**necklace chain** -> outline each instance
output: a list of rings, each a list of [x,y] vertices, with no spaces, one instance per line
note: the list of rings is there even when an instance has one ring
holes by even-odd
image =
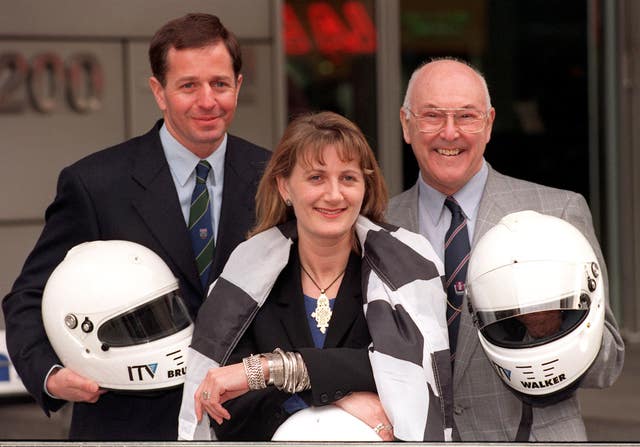
[[[300,264],[301,268],[303,271],[320,291],[320,295],[317,300],[315,310],[311,313],[311,317],[315,319],[318,328],[322,334],[325,334],[332,316],[332,312],[329,300],[325,293],[345,272],[346,268],[325,288],[320,287],[308,271],[304,267],[301,262]]]
[[[304,267],[301,262],[300,266],[303,271],[309,278],[315,286],[319,289],[321,294],[325,294],[326,290],[327,290],[345,273],[346,269],[342,270],[336,278],[325,288],[324,289],[318,285],[318,284],[311,275]]]

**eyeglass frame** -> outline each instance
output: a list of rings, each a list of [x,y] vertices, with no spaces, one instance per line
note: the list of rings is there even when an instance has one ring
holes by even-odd
[[[463,133],[470,134],[474,134],[479,133],[485,130],[491,108],[489,108],[485,111],[480,111],[476,109],[466,108],[451,108],[431,107],[427,109],[445,113],[446,117],[453,115],[454,117],[454,125],[457,130]],[[455,112],[464,111],[468,111],[470,110],[477,111],[483,116],[479,121],[483,121],[483,125],[478,131],[466,131],[460,128],[455,121]],[[448,124],[446,119],[439,129],[432,131],[427,131],[420,129],[417,130],[422,133],[433,134],[440,132]],[[414,112],[408,106],[403,106],[403,109],[408,112],[419,122],[422,117]]]

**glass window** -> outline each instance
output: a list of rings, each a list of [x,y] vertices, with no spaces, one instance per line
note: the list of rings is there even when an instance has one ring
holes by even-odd
[[[485,157],[494,168],[508,175],[579,192],[588,198],[589,186],[587,27],[587,2],[535,0],[520,1],[506,0],[401,0],[401,52],[404,86],[415,68],[432,57],[452,56],[468,60],[483,72],[488,83],[496,116],[491,140],[487,146]],[[410,147],[406,146],[403,155],[405,189],[413,185],[417,179],[418,169]]]
[[[349,1],[327,0],[286,0],[283,7],[284,39],[286,62],[288,113],[289,120],[301,112],[328,110],[342,114],[356,123],[368,138],[371,145],[375,149],[377,103],[376,98],[376,32],[374,20],[374,0],[355,0]]]

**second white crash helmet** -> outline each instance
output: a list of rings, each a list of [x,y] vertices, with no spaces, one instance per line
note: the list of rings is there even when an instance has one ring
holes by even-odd
[[[97,382],[102,388],[128,391],[161,389],[182,385],[186,371],[186,354],[193,330],[193,324],[180,293],[178,282],[168,267],[158,255],[144,246],[129,241],[111,240],[83,243],[71,249],[50,276],[43,293],[42,313],[45,330],[52,346],[65,367]]]
[[[364,422],[337,406],[331,404],[320,407],[308,407],[293,414],[279,427],[272,437],[271,441],[328,441],[332,442],[361,441],[383,441],[376,432]]]
[[[601,345],[604,325],[605,299],[603,279],[597,258],[590,244],[580,231],[563,219],[530,211],[523,211],[508,215],[481,237],[471,253],[467,275],[467,294],[482,347],[500,378],[515,391],[532,396],[546,396],[566,389],[583,375],[596,358]],[[556,323],[547,325],[549,330],[538,333],[527,328],[526,320],[533,318]]]

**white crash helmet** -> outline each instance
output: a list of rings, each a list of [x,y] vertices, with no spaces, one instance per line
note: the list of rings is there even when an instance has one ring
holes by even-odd
[[[308,407],[293,414],[279,427],[272,437],[271,441],[329,441],[333,442],[342,441],[383,441],[376,432],[364,422],[347,412],[332,404],[320,407]]]
[[[65,367],[95,381],[105,389],[134,391],[159,389],[182,385],[186,371],[186,354],[193,330],[193,323],[180,295],[177,279],[159,256],[144,246],[129,241],[110,240],[83,243],[71,249],[50,276],[43,293],[42,313],[45,330],[52,346]]]
[[[594,361],[600,348],[603,334],[605,306],[604,284],[599,264],[592,247],[580,231],[564,220],[532,211],[522,211],[506,216],[480,239],[471,254],[467,275],[467,296],[479,333],[480,343],[498,375],[506,384],[518,392],[533,396],[547,396],[565,389],[579,379]],[[561,324],[554,334],[536,334],[541,338],[533,338],[521,321],[523,315],[534,314],[549,317],[549,311],[560,312]]]

